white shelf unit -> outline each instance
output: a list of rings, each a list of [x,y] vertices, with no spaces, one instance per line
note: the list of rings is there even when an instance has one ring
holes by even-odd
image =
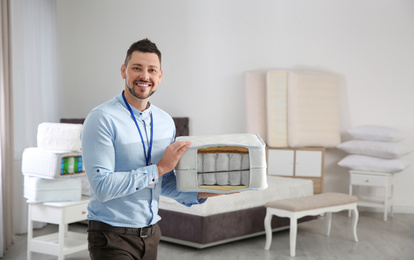
[[[87,220],[87,205],[89,201],[89,197],[82,197],[82,201],[64,202],[53,202],[37,203],[28,201],[29,212],[28,227],[28,234],[27,257],[28,260],[32,260],[32,252],[40,253],[58,256],[58,260],[63,260],[65,256],[74,253],[85,250],[87,250],[87,235],[81,233],[68,231],[68,224],[76,222]],[[33,237],[33,221],[45,222],[59,225],[59,232],[41,236]]]
[[[391,173],[370,172],[362,171],[357,171],[351,170],[350,175],[349,194],[351,195],[354,193],[353,186],[378,187],[383,188],[384,192],[382,197],[374,196],[376,197],[359,196],[358,206],[377,208],[383,208],[384,212],[384,221],[387,221],[388,209],[390,209],[391,215],[393,217],[393,198],[394,182],[393,177],[395,176]]]
[[[271,175],[284,176],[288,177],[309,179],[313,181],[314,185],[314,193],[318,194],[323,192],[324,172],[324,164],[325,148],[320,147],[304,148],[276,148],[268,147],[267,152],[267,156],[268,174]]]

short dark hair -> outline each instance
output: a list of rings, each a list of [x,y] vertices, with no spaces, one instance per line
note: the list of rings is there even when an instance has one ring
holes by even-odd
[[[132,54],[134,51],[138,51],[148,53],[156,53],[158,57],[161,65],[161,53],[157,47],[155,43],[151,42],[148,38],[145,38],[134,43],[130,46],[127,52],[126,57],[124,63],[126,67],[128,63],[131,58]]]

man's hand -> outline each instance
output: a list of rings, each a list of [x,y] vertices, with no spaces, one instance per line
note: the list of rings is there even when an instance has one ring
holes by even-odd
[[[181,156],[188,148],[191,144],[191,142],[189,141],[178,141],[180,142],[175,142],[168,146],[167,147],[160,161],[157,165],[158,169],[158,173],[159,177],[173,170],[177,164]]]

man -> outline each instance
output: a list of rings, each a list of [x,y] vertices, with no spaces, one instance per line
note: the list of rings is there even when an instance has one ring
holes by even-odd
[[[189,146],[190,142],[173,142],[175,135],[175,127],[172,118],[165,112],[149,102],[149,98],[156,90],[162,78],[161,61],[161,54],[156,45],[147,39],[132,44],[128,50],[124,63],[121,67],[121,74],[125,82],[125,89],[121,94],[92,110],[86,118],[82,133],[82,145],[84,162],[91,189],[91,198],[88,208],[89,213],[88,246],[91,259],[118,259],[157,259],[157,249],[161,234],[157,223],[160,219],[158,212],[158,204],[160,194],[170,197],[187,206],[204,202],[206,198],[216,194],[200,193],[181,193],[176,190],[176,180],[173,171],[180,157]]]

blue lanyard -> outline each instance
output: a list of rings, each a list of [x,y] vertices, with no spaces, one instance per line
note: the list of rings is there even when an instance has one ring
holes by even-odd
[[[146,165],[149,166],[151,161],[151,156],[153,141],[153,117],[151,112],[150,114],[151,118],[150,127],[151,133],[149,149],[148,154],[147,154],[145,145],[143,137],[137,122],[132,110],[124,95],[124,91],[123,90],[122,95],[123,99],[127,107],[136,126],[140,135],[144,151],[144,153],[146,160]]]

